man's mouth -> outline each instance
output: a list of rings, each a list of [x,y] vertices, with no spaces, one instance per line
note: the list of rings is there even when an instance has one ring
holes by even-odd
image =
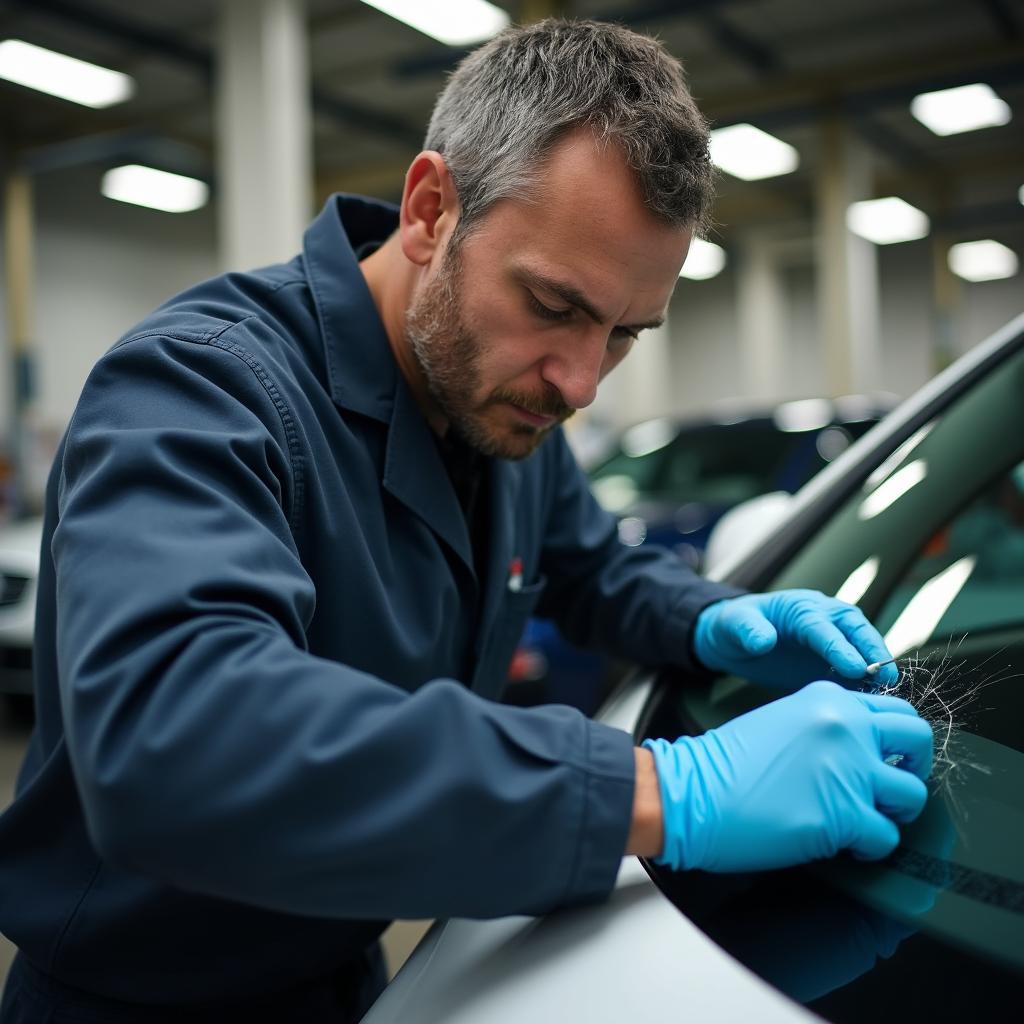
[[[544,429],[552,426],[558,422],[558,417],[551,415],[539,415],[530,411],[515,403],[510,402],[509,405],[520,419],[537,429]]]

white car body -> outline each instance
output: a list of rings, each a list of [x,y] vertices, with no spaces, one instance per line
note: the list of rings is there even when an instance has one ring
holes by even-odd
[[[31,691],[31,670],[23,667],[30,657],[33,639],[36,594],[43,520],[34,518],[17,522],[0,529],[0,593],[14,597],[8,601],[0,600],[0,693],[27,693]]]

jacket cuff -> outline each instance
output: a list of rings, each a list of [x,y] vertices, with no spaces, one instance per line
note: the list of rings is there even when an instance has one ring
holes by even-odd
[[[583,779],[583,812],[579,827],[577,852],[574,871],[565,895],[566,905],[606,899],[614,887],[625,850],[631,824],[635,785],[635,760],[633,739],[627,732],[586,719],[587,745]]]
[[[748,591],[727,585],[707,581],[704,587],[684,590],[668,618],[671,649],[676,652],[674,663],[685,670],[704,673],[710,672],[695,656],[693,644],[697,619],[702,611],[709,606],[723,600],[745,595]]]

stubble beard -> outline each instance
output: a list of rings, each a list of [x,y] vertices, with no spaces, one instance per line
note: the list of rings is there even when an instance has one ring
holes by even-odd
[[[448,421],[449,427],[471,447],[487,456],[516,460],[528,457],[552,431],[553,426],[539,429],[524,423],[514,423],[504,428],[496,427],[486,416],[487,409],[511,403],[539,416],[553,416],[561,423],[573,412],[557,394],[542,398],[505,388],[496,389],[481,406],[473,403],[481,384],[481,344],[465,323],[461,302],[462,261],[459,244],[449,245],[435,279],[426,285],[407,310],[405,321],[406,336],[431,396]]]

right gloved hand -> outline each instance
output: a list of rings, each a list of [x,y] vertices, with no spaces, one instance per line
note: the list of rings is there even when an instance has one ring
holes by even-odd
[[[663,739],[644,741],[654,756],[662,802],[665,842],[657,862],[677,870],[696,868],[713,871],[748,871],[773,869],[829,857],[846,848],[861,859],[882,859],[899,844],[898,822],[912,821],[925,806],[932,757],[932,729],[907,702],[895,697],[854,693],[828,681],[819,681],[696,737],[681,737],[672,744]],[[884,762],[894,755],[903,755],[898,768]]]

